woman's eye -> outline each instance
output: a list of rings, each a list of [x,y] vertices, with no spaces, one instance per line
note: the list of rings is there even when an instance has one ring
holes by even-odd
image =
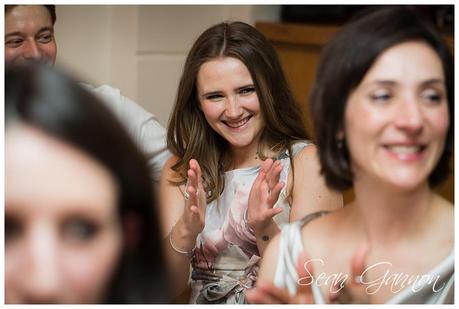
[[[240,94],[245,95],[250,94],[254,92],[255,92],[255,88],[253,87],[248,87],[244,88],[240,90]]]
[[[428,103],[431,104],[437,104],[441,102],[443,98],[443,95],[439,92],[433,89],[429,89],[425,91],[421,94],[423,101]]]
[[[67,240],[72,241],[86,242],[92,240],[97,234],[99,230],[99,225],[87,219],[79,218],[77,219],[71,219],[63,223],[62,229],[63,235]]]
[[[5,218],[5,241],[6,243],[11,242],[20,238],[23,231],[23,227],[20,222],[16,219],[6,215]]]
[[[218,94],[213,94],[215,95],[210,95],[205,98],[208,99],[206,100],[217,101],[223,98],[223,96]]]
[[[385,91],[376,91],[371,94],[370,95],[370,99],[374,102],[379,104],[383,104],[389,101],[392,97],[392,96],[390,93],[390,92],[383,90]]]

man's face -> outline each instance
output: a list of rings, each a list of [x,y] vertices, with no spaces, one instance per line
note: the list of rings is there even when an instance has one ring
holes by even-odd
[[[54,35],[54,31],[51,17],[47,9],[41,5],[18,5],[7,11],[5,18],[5,63],[22,63],[28,61],[35,61],[44,62],[50,64],[54,64],[56,57],[57,49]]]

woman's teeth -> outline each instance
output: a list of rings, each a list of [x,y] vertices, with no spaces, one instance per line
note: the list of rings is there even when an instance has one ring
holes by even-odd
[[[232,128],[237,128],[241,127],[246,124],[249,120],[251,116],[249,116],[237,122],[233,122],[225,121],[223,122],[228,126]]]
[[[386,146],[391,152],[401,154],[412,154],[420,152],[424,147],[420,145],[409,145],[411,146],[404,145],[400,145],[394,146],[396,145],[392,146]]]

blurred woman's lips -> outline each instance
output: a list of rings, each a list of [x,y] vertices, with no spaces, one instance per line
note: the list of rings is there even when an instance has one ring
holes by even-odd
[[[420,159],[423,155],[427,146],[427,145],[416,143],[417,144],[411,143],[394,143],[392,144],[387,144],[383,145],[384,148],[390,156],[398,160],[405,161],[414,161]]]

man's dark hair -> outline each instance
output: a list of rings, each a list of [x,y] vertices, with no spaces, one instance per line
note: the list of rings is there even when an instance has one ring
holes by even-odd
[[[52,23],[53,27],[56,21],[56,14],[55,5],[43,5],[47,10],[50,15]],[[5,5],[5,15],[13,8],[17,6],[18,5]]]

